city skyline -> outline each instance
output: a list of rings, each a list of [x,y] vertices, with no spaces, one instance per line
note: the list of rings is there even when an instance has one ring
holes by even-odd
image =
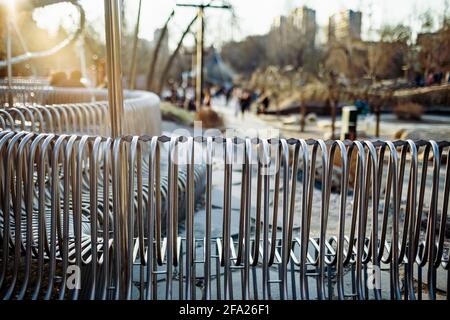
[[[227,10],[218,10],[212,9],[207,11],[206,18],[208,33],[205,40],[207,44],[219,45],[229,40],[240,40],[250,35],[267,34],[275,17],[288,14],[293,9],[304,5],[316,11],[317,33],[317,41],[322,44],[327,38],[328,19],[332,14],[348,9],[362,11],[362,37],[366,40],[376,40],[376,32],[382,25],[402,23],[411,27],[414,37],[420,29],[419,15],[429,9],[434,13],[435,27],[441,23],[447,2],[447,16],[449,9],[447,0],[412,1],[408,0],[401,0],[394,2],[386,0],[359,0],[337,1],[322,3],[306,0],[287,0],[283,1],[265,0],[249,0],[243,1],[232,0],[228,1],[233,6],[239,24],[233,25],[231,15]],[[141,19],[139,37],[151,41],[155,30],[161,27],[176,3],[181,1],[170,0],[157,3],[153,1],[142,0],[142,16],[147,18]],[[45,9],[39,9],[35,15],[38,25],[49,30],[55,30],[61,22],[67,28],[69,24],[67,16],[67,5],[59,4]],[[195,10],[191,8],[178,8],[169,28],[170,47],[173,48],[177,42],[178,36],[195,14]],[[104,17],[102,0],[81,0],[80,2],[86,10],[87,19],[97,30],[102,31]],[[126,15],[129,21],[133,21],[137,14],[138,0],[128,0],[126,4]],[[188,46],[193,43],[193,39],[188,37],[185,42]],[[258,2],[258,10],[252,9],[256,2]],[[127,29],[132,30],[135,26],[130,24]],[[196,2],[187,0],[183,2]]]

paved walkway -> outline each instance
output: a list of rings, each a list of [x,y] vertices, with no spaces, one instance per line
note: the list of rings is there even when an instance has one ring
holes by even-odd
[[[269,127],[275,128],[275,126],[269,124],[255,114],[251,112],[247,112],[243,114],[240,112],[236,113],[233,106],[227,106],[220,103],[220,101],[216,101],[212,108],[217,112],[221,114],[223,118],[224,122],[225,128],[236,129],[249,128],[256,129],[271,128]]]
[[[251,129],[258,130],[275,130],[279,131],[280,136],[287,138],[322,138],[323,134],[323,129],[316,126],[310,126],[306,128],[305,132],[301,133],[298,129],[298,125],[287,125],[283,122],[287,117],[282,117],[267,115],[257,115],[253,112],[247,112],[242,115],[240,111],[236,113],[235,109],[233,105],[226,106],[222,100],[218,99],[213,101],[213,108],[216,112],[220,113],[223,118],[225,128],[228,129],[247,130]]]
[[[317,117],[316,122],[307,124],[304,132],[300,132],[300,128],[298,119],[298,115],[285,116],[267,115],[257,115],[252,112],[247,112],[242,116],[240,112],[236,115],[234,105],[226,106],[220,98],[213,101],[213,109],[221,114],[224,120],[225,127],[233,129],[278,129],[281,136],[288,138],[317,139],[329,139],[331,135],[331,121],[330,117]],[[406,121],[398,120],[394,114],[384,114],[381,116],[380,133],[380,138],[392,140],[399,130],[403,130],[421,132],[420,139],[450,140],[450,117],[446,116],[424,115],[421,121]],[[358,119],[358,129],[361,133],[363,138],[369,138],[374,137],[375,133],[376,120],[374,115],[369,115],[365,117],[361,115]],[[336,133],[338,139],[339,137],[341,119],[339,115],[336,122]]]

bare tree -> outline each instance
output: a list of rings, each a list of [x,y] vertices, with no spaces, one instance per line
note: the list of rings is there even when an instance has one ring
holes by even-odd
[[[427,74],[434,69],[438,69],[450,64],[450,57],[448,53],[450,50],[450,26],[444,25],[441,29],[436,32],[432,34],[425,34],[419,35],[417,42],[420,48],[418,59],[423,68],[424,73]]]
[[[132,60],[130,70],[128,87],[130,88],[128,89],[134,89],[135,84],[136,70],[137,48],[138,44],[138,38],[140,21],[141,13],[142,0],[139,0],[138,12],[137,17],[136,26],[135,26],[133,43],[132,56]]]
[[[164,68],[161,74],[158,88],[157,92],[160,93],[163,87],[166,80],[166,78],[175,60],[182,46],[184,40],[186,36],[190,33],[190,29],[197,19],[198,15],[195,15],[195,16],[188,25],[184,32],[183,33],[178,43],[176,48],[171,55]]]
[[[147,78],[147,86],[148,90],[154,89],[153,88],[153,81],[156,65],[158,58],[159,52],[165,36],[166,36],[167,31],[169,23],[173,17],[175,13],[174,9],[167,19],[162,29],[156,45],[154,49],[149,71]]]
[[[377,79],[394,78],[402,75],[402,67],[403,67],[407,61],[409,49],[409,44],[411,40],[411,29],[408,27],[400,24],[395,26],[386,25],[382,27],[379,33],[380,35],[380,41],[367,44],[367,58],[366,73],[372,80],[374,83]]]

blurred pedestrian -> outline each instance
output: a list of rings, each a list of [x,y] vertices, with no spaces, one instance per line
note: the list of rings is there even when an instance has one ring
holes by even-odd
[[[440,85],[442,81],[444,76],[442,72],[443,71],[438,71],[440,72],[435,72],[433,75],[433,83],[437,85]]]
[[[240,96],[241,92],[239,88],[233,88],[231,89],[230,90],[230,95],[229,104],[228,104],[232,109],[235,117],[238,117],[238,115],[240,111]]]
[[[427,85],[430,86],[434,84],[434,76],[433,72],[431,72],[428,74],[427,81]]]
[[[228,105],[233,94],[234,88],[231,84],[231,87],[230,85],[226,85],[224,89],[225,99],[226,105]]]
[[[257,113],[264,113],[268,110],[270,103],[270,98],[268,93],[264,93],[266,92],[263,90],[258,100],[258,106]]]
[[[243,90],[239,100],[240,102],[241,112],[241,116],[243,117],[245,112],[250,109],[251,102],[252,100],[252,96],[249,90]]]
[[[64,72],[54,72],[50,77],[49,85],[51,86],[58,87],[62,87],[66,85],[68,78],[67,79],[67,74]]]
[[[204,90],[203,97],[203,105],[209,107],[211,107],[211,93],[209,88],[205,88]]]
[[[75,88],[78,87],[83,88],[86,86],[81,82],[82,76],[82,75],[80,71],[79,70],[75,70],[73,71],[72,71],[68,80],[65,86],[67,87],[71,87]]]

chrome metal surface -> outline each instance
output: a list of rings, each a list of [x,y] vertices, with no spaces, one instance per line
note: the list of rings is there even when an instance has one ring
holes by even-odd
[[[365,299],[448,299],[449,280],[447,215],[449,200],[450,163],[449,156],[450,143],[430,141],[334,141],[283,139],[277,140],[207,137],[125,136],[114,139],[97,136],[12,131],[0,131],[0,192],[1,197],[0,226],[1,244],[0,297],[4,299]],[[197,167],[206,168],[204,201],[196,201],[193,191],[200,182],[194,179]],[[74,270],[80,270],[80,288],[72,287]],[[160,189],[167,169],[168,190]],[[213,194],[218,185],[223,192],[222,197]],[[380,275],[382,279],[373,286],[373,275]],[[181,185],[178,176],[186,173],[186,179]],[[119,168],[123,165],[127,169],[122,177]],[[268,174],[266,170],[269,166],[276,169]],[[169,159],[166,167],[162,159]]]
[[[16,84],[10,90],[5,86],[0,86],[0,104],[5,104],[11,91],[14,102],[13,107],[6,107],[0,108],[1,117],[0,122],[0,128],[5,129],[34,131],[33,132],[71,133],[107,136],[111,134],[111,128],[108,110],[108,90],[100,89],[70,88],[56,88],[38,84],[33,82],[17,85],[23,81],[16,80]],[[161,116],[159,108],[159,98],[153,93],[141,91],[124,91],[124,115],[122,121],[122,129],[124,134],[156,135],[160,134]]]
[[[120,5],[120,0],[104,0],[105,16],[106,43],[107,53],[107,68],[108,90],[109,112],[111,128],[111,136],[114,138],[121,136],[123,132],[123,126],[122,124],[124,115],[123,96],[121,62],[121,38]]]

